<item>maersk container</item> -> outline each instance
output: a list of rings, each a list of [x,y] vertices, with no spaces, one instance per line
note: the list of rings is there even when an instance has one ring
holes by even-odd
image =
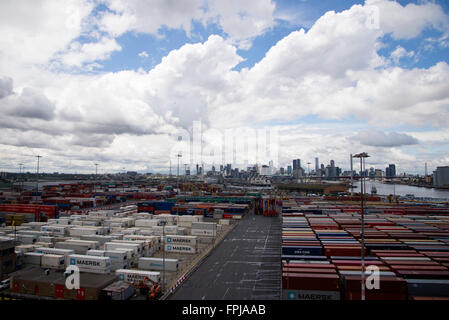
[[[32,252],[27,252],[23,254],[23,263],[25,264],[39,266],[41,265],[41,260],[43,255],[42,253]]]
[[[142,257],[140,258],[139,259],[138,267],[139,269],[148,270],[164,270],[164,259],[160,258],[150,258]],[[178,269],[178,259],[165,259],[165,270],[168,271],[177,271]]]
[[[185,236],[175,235],[165,236],[165,243],[168,244],[173,244],[186,245],[190,246],[195,247],[197,243],[197,237],[195,236]]]
[[[111,271],[115,271],[117,269],[125,269],[129,267],[127,259],[127,252],[125,251],[113,250],[109,251],[101,250],[89,250],[86,255],[92,256],[96,256],[109,257],[111,261]]]
[[[176,252],[193,254],[196,253],[196,248],[191,246],[183,245],[170,244],[166,244],[165,247],[165,251],[168,252]]]
[[[109,257],[101,257],[85,255],[69,255],[69,265],[74,265],[78,267],[82,272],[98,273],[105,274],[110,272],[111,261]]]
[[[340,300],[340,291],[331,291],[309,290],[302,290],[286,289],[282,289],[282,300],[309,300],[313,301],[324,300]]]
[[[50,248],[44,247],[39,247],[35,249],[35,252],[45,254],[64,255],[65,261],[68,265],[68,259],[67,259],[69,255],[75,254],[75,252],[74,250],[66,249]]]
[[[42,226],[41,229],[42,232],[47,232],[54,236],[64,236],[68,235],[68,227],[55,225],[45,225],[47,226]]]
[[[160,272],[156,272],[137,270],[136,270],[119,269],[115,271],[116,275],[118,275],[119,280],[124,281],[131,283],[134,283],[139,282],[147,278],[157,283],[161,283],[161,277]]]
[[[64,255],[49,254],[45,254],[42,256],[41,263],[41,267],[44,268],[48,268],[60,270],[63,270],[65,266],[65,259]]]
[[[92,249],[97,250],[95,249],[99,249],[100,245],[98,241],[84,240],[70,239],[65,241],[68,243],[72,243],[77,244],[84,245],[88,246],[88,250]]]

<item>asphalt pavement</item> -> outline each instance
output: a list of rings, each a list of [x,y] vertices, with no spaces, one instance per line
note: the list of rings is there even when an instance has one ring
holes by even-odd
[[[250,214],[244,217],[238,224],[214,250],[198,268],[169,299],[174,300],[279,300],[281,295],[281,231],[279,217],[267,217]]]

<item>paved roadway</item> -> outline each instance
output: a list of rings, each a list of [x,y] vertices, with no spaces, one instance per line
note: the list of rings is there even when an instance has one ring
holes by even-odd
[[[281,238],[280,221],[278,217],[269,217],[249,215],[242,219],[239,223],[214,250],[191,276],[169,299],[176,300],[279,300],[281,288]]]

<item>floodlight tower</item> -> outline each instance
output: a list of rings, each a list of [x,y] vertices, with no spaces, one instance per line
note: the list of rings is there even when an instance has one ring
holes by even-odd
[[[36,156],[37,160],[37,169],[36,173],[37,171],[36,178],[36,190],[38,193],[39,189],[39,184],[38,186],[39,181],[38,177],[39,173],[39,162],[41,157],[42,159],[42,156],[38,155]]]
[[[366,152],[354,155],[355,158],[360,158],[360,166],[361,174],[360,178],[361,184],[361,241],[362,239],[361,250],[361,300],[365,300],[365,248],[364,225],[364,174],[365,162],[365,158],[370,157]]]

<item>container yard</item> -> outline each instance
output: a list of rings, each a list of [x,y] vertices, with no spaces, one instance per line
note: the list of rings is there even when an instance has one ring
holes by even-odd
[[[364,256],[365,274],[362,274],[361,208],[359,204],[351,204],[345,201],[338,201],[338,197],[328,198],[295,197],[283,200],[282,219],[282,298],[288,300],[360,300],[362,292],[362,275],[365,280],[373,274],[369,271],[374,265],[379,282],[379,288],[365,288],[365,300],[402,300],[449,299],[448,291],[449,269],[448,259],[449,249],[449,209],[430,205],[411,206],[407,205],[393,205],[377,202],[368,202],[365,208],[364,223]]]
[[[231,202],[221,203],[230,199],[222,198],[213,199],[219,203],[221,212],[214,219],[215,205],[199,201],[186,205],[180,210],[177,203],[180,199],[173,201],[154,200],[141,202],[126,206],[126,210],[116,207],[93,209],[80,212],[64,212],[53,206],[54,214],[44,218],[24,220],[1,227],[2,279],[10,279],[10,288],[0,292],[18,299],[68,299],[83,300],[98,299],[108,297],[113,300],[130,299],[159,299],[170,290],[218,244],[243,216],[254,209],[255,198],[240,195],[238,199],[247,203],[237,205]],[[65,269],[74,266],[80,271],[81,289],[75,290],[64,287]],[[226,210],[230,212],[228,216],[224,217]],[[192,210],[182,211],[187,207]]]
[[[145,188],[121,193],[104,188],[98,200],[94,186],[63,185],[55,188],[49,187],[38,195],[45,200],[42,204],[3,204],[0,214],[8,218],[0,229],[2,280],[10,279],[9,288],[0,291],[0,295],[21,299],[72,299],[76,300],[105,299],[119,300],[190,299],[353,300],[362,298],[362,264],[365,268],[363,279],[366,300],[424,300],[449,299],[449,207],[445,204],[407,201],[392,203],[378,196],[365,196],[363,239],[362,234],[360,196],[338,195],[309,196],[292,193],[219,190],[213,195],[176,194],[171,190],[152,190]],[[65,269],[76,266],[79,270],[82,284],[80,291],[66,288],[63,281]],[[77,199],[77,209],[60,206],[64,197]],[[366,282],[375,270],[379,289],[370,289]],[[88,199],[79,206],[81,195]]]

